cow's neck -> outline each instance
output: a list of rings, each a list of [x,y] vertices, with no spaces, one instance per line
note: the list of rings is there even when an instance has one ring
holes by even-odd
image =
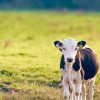
[[[72,77],[71,79],[72,75],[71,76],[72,72],[72,64],[68,63],[65,63],[65,67],[63,77],[66,81],[67,79],[67,81],[69,84],[70,85],[72,84],[72,80],[71,82]]]
[[[65,70],[70,73],[72,70],[72,64],[70,63],[65,63]]]

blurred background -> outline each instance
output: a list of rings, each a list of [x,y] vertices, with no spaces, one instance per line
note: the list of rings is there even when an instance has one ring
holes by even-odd
[[[56,9],[63,10],[61,9],[76,10],[85,10],[89,11],[87,10],[92,11],[100,11],[100,0],[0,0],[0,9],[47,9],[45,10],[49,9],[53,9],[58,10]]]

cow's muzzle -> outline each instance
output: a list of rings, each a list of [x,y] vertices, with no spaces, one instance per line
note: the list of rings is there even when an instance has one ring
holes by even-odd
[[[67,58],[67,62],[71,63],[72,61],[73,63],[73,58]]]

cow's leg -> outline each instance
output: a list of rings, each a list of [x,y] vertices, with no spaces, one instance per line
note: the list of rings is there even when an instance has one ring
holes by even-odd
[[[77,83],[79,84],[76,84],[75,89],[75,96],[76,100],[82,100],[81,93],[81,86],[82,88],[81,83]]]
[[[70,95],[70,99],[68,100],[74,100],[73,95],[73,91]]]
[[[82,95],[81,93],[82,97],[82,100],[86,100],[86,88],[85,84],[82,84]]]
[[[69,92],[69,85],[66,79],[63,78],[62,82],[63,86],[63,94],[64,100],[68,100],[69,98],[70,93]]]
[[[76,80],[75,90],[75,94],[76,100],[82,100],[81,93],[82,85],[81,74],[79,70],[78,76]]]
[[[89,96],[88,100],[93,100],[94,90],[94,88],[95,78],[89,82],[89,95],[88,98]]]
[[[70,98],[69,100],[74,100],[74,93],[75,87],[74,89],[74,85],[71,81],[71,83],[69,83],[69,86]]]
[[[71,94],[70,92],[70,99],[68,100],[77,100],[75,99],[75,95],[74,90]]]

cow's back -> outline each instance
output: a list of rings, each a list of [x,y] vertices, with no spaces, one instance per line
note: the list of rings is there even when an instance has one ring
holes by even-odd
[[[81,49],[79,50],[80,52],[81,57],[80,61],[81,59],[81,63],[84,73],[84,79],[87,80],[93,78],[96,74],[98,70],[99,64],[98,63],[96,54],[89,48],[84,48],[86,49]]]

